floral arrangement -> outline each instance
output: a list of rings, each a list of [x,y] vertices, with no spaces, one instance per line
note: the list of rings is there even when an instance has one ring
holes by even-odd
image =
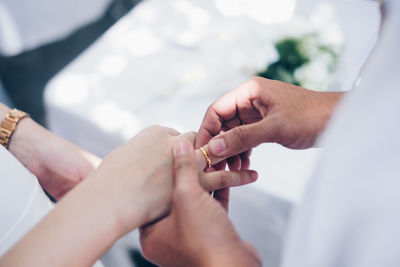
[[[337,68],[339,56],[339,49],[335,46],[324,43],[321,39],[319,33],[307,33],[298,37],[287,37],[279,40],[274,44],[279,57],[278,60],[268,65],[266,69],[256,74],[260,76],[271,79],[279,80],[297,85],[309,89],[319,91],[325,91],[329,90],[335,79],[335,72]]]

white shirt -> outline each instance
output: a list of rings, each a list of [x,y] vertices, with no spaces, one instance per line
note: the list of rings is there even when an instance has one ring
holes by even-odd
[[[400,186],[400,59],[399,55],[400,43],[400,0],[386,0],[384,8],[384,20],[380,39],[377,48],[367,63],[360,86],[345,97],[322,139],[326,150],[310,183],[303,202],[297,209],[292,220],[283,261],[285,267],[313,266],[320,267],[383,267],[400,266]]]
[[[52,204],[41,188],[36,177],[32,174],[10,153],[0,145],[0,234],[0,257],[10,248],[24,235],[45,215],[51,210]]]
[[[0,257],[4,254],[26,234],[47,214],[51,211],[53,205],[40,186],[36,177],[32,174],[10,153],[0,145],[0,210]],[[92,267],[104,267],[100,261],[97,261]]]

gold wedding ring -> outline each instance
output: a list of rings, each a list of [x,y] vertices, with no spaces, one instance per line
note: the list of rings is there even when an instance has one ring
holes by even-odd
[[[199,148],[203,155],[204,155],[207,166],[207,167],[211,167],[212,166],[211,164],[211,160],[205,149],[202,147]]]

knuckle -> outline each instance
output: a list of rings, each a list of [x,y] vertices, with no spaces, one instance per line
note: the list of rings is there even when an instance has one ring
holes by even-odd
[[[195,131],[190,131],[189,134],[193,136],[196,136],[198,133]]]
[[[247,84],[248,88],[256,94],[254,95],[259,95],[261,93],[262,87],[262,78],[258,77],[254,77],[248,81]]]
[[[182,135],[184,139],[188,140],[190,143],[194,143],[193,142],[195,139],[197,135],[198,134],[194,131],[191,131],[187,132]]]
[[[184,169],[189,168],[193,166],[193,160],[189,157],[186,155],[180,155],[182,156],[177,156],[176,160],[175,158],[174,169],[177,171]]]
[[[161,131],[162,133],[162,127],[158,125],[152,125],[150,126],[149,126],[145,128],[141,131],[139,132],[144,135],[146,134],[147,135],[156,135],[160,133]]]
[[[208,108],[206,112],[206,117],[209,117],[216,113],[216,112],[218,105],[218,100],[217,100],[211,104]]]
[[[164,128],[159,125],[153,124],[155,125],[151,125],[146,128],[149,130],[158,130],[156,131],[163,129],[161,128]]]
[[[166,127],[160,127],[163,128],[165,134],[169,136],[176,136],[180,135],[180,132],[172,128]]]
[[[248,95],[249,98],[254,100],[259,99],[265,94],[265,79],[260,77],[253,77],[253,78],[249,80],[244,84],[243,89],[244,90],[245,90]]]
[[[234,128],[234,133],[236,137],[237,141],[237,143],[238,147],[242,149],[246,149],[246,146],[248,142],[249,135],[247,130],[244,129],[246,128],[241,127],[238,127]]]

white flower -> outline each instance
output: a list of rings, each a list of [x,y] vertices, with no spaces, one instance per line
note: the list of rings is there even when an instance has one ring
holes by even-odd
[[[329,65],[323,57],[320,57],[307,63],[302,66],[295,71],[294,75],[297,81],[299,81],[301,86],[308,89],[318,91],[324,91],[328,90],[331,83],[332,78],[332,74],[329,68]]]

